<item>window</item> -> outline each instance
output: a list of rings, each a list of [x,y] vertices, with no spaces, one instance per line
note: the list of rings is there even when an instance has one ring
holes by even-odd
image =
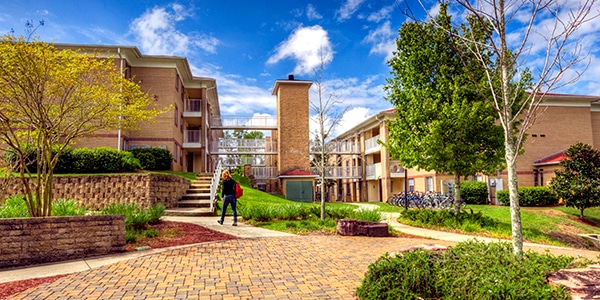
[[[180,164],[182,167],[183,165],[183,149],[181,146],[179,150],[180,150],[179,156]]]
[[[539,186],[538,177],[538,170],[536,169],[533,170],[534,182],[534,186]]]
[[[432,192],[433,190],[433,178],[431,177],[426,177],[425,179],[426,183],[425,181],[426,187],[426,192]]]
[[[180,130],[183,134],[184,127],[184,124],[183,115],[182,113],[180,116]]]
[[[175,126],[178,126],[179,115],[178,108],[179,107],[175,106],[174,115],[174,122]]]
[[[176,74],[175,87],[176,90],[179,91],[180,79],[179,74]]]
[[[127,79],[128,79],[132,77],[131,71],[131,67],[126,61],[125,64],[125,73],[124,77]]]
[[[415,190],[415,184],[414,179],[409,179],[408,182],[408,188],[409,192],[414,192]]]
[[[132,149],[136,149],[139,147],[136,145],[131,145],[130,147],[131,151]]]
[[[174,148],[173,146],[174,152],[173,159],[176,163],[177,161],[177,148],[178,150],[177,144],[174,144]]]
[[[350,196],[351,194],[351,192],[350,183],[346,183],[346,195]]]

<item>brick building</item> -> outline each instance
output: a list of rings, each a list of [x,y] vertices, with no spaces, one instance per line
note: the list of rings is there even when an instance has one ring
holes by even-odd
[[[363,170],[361,178],[341,179],[330,196],[339,201],[386,201],[390,195],[401,192],[406,189],[416,191],[434,191],[447,192],[453,186],[453,176],[421,170],[411,169],[405,170],[398,162],[391,159],[386,149],[377,143],[378,139],[387,142],[387,130],[386,121],[396,117],[393,109],[378,113],[338,136],[335,141],[355,144],[360,153],[349,155],[339,155],[338,159],[342,166],[358,166]],[[517,173],[520,186],[546,186],[554,176],[554,171],[564,157],[563,152],[573,144],[579,142],[586,143],[600,149],[600,97],[562,94],[548,94],[542,104],[534,125],[527,130],[528,136],[524,144],[524,152],[517,160]],[[475,176],[472,180],[487,181],[490,188],[491,201],[495,201],[495,191],[507,188],[507,171],[499,170],[496,174],[489,176]]]
[[[101,132],[88,138],[77,141],[75,147],[92,147],[106,146],[123,150],[128,150],[137,148],[156,147],[168,149],[173,155],[172,171],[213,172],[217,157],[210,154],[207,148],[208,142],[216,140],[222,131],[210,129],[211,118],[220,115],[216,79],[193,76],[186,57],[142,55],[136,47],[126,46],[55,44],[58,49],[68,49],[113,59],[126,78],[131,78],[140,85],[143,91],[154,96],[158,108],[173,107],[170,110],[158,116],[153,123],[143,124],[137,131],[113,131]]]

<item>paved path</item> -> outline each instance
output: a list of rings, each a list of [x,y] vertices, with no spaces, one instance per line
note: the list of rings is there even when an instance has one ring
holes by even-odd
[[[186,221],[242,237],[241,239],[219,242],[215,242],[108,257],[73,262],[0,272],[0,282],[14,280],[18,277],[36,277],[50,276],[51,270],[58,274],[73,273],[52,283],[39,286],[14,296],[13,299],[352,299],[369,265],[386,252],[396,252],[415,245],[426,244],[453,245],[459,241],[471,239],[475,237],[411,227],[395,222],[395,214],[385,214],[387,221],[399,231],[429,238],[381,238],[326,236],[296,236],[241,224],[237,227],[216,224],[216,217],[202,218],[183,218],[167,217],[171,220]],[[542,252],[548,251],[556,255],[580,255],[593,259],[598,257],[599,252],[530,244],[526,244],[526,249]],[[496,240],[492,239],[477,238],[481,240]]]

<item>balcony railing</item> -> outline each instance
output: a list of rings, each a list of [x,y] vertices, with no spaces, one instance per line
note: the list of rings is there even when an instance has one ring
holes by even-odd
[[[405,175],[405,169],[399,163],[399,161],[390,161],[389,165],[391,178],[392,177],[404,177]]]
[[[201,131],[199,130],[184,130],[184,135],[183,148],[200,148],[201,146]]]
[[[360,150],[356,143],[351,142],[347,141],[337,142],[332,141],[325,144],[325,152],[331,154],[360,154]],[[310,151],[316,154],[320,153],[322,150],[321,146],[315,143],[316,142],[311,142],[311,146]]]
[[[202,100],[200,99],[189,99],[185,101],[184,113],[183,111],[183,113],[184,117],[201,117],[202,115]]]
[[[211,143],[211,153],[216,154],[276,154],[277,148],[277,143],[272,141],[268,142],[263,139],[220,139],[216,142]]]
[[[220,160],[224,166],[229,167],[234,167],[243,166],[249,164],[253,166],[253,168],[263,166],[265,165],[265,159],[264,155],[254,155],[250,156],[246,155],[221,155]]]
[[[361,178],[361,166],[350,166],[346,167],[340,166],[327,166],[325,169],[325,179],[330,179],[357,178],[355,179]],[[316,174],[320,174],[319,168],[315,167],[311,167],[311,172]]]
[[[377,163],[375,164],[366,166],[366,179],[371,180],[377,179],[381,178],[381,174],[382,172],[381,167],[381,163]]]
[[[376,136],[366,140],[365,143],[365,153],[367,154],[377,152],[381,150],[381,146],[378,142],[380,135],[378,135]]]
[[[277,118],[273,116],[251,116],[247,117],[233,116],[217,116],[211,118],[211,124],[210,124],[212,128],[231,129],[262,129],[266,130],[273,129],[277,129]]]
[[[277,178],[278,174],[277,173],[277,167],[254,167],[253,165],[252,170],[252,175],[253,175],[255,179],[272,179]]]

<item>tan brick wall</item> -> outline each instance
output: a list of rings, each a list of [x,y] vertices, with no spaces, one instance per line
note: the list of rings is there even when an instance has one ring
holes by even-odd
[[[308,171],[310,169],[309,150],[309,112],[308,93],[310,84],[292,83],[283,81],[279,83],[279,88],[277,92],[277,112],[278,130],[277,135],[279,157],[278,158],[278,169],[280,173],[295,168]]]
[[[190,185],[190,180],[175,175],[163,174],[128,174],[124,175],[94,176],[60,177],[55,177],[53,185],[53,196],[55,200],[62,199],[75,199],[90,210],[100,210],[111,204],[128,203],[134,203],[146,208],[161,203],[168,207],[174,207],[179,199],[183,196]],[[5,195],[21,194],[18,183],[4,184],[4,179],[0,179],[0,186],[6,186]]]
[[[125,220],[123,215],[104,215],[102,216],[67,217],[30,218],[0,219],[0,246],[0,268],[12,267],[77,259],[86,257],[104,255],[125,251],[126,238],[125,233]]]

